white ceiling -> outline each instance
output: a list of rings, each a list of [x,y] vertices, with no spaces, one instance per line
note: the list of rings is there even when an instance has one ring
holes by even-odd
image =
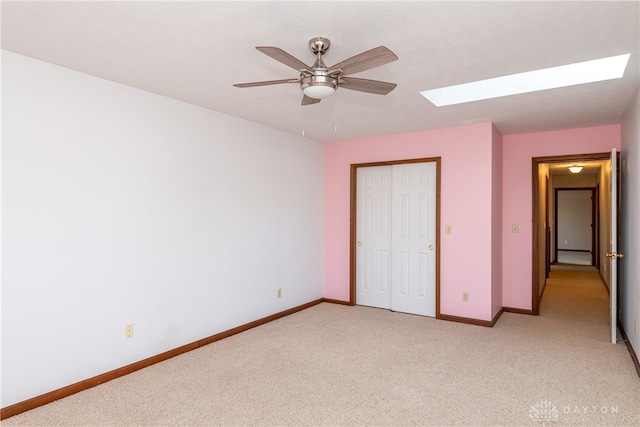
[[[332,141],[493,121],[503,134],[541,131],[617,123],[639,85],[640,1],[572,1],[422,2],[306,1],[302,2],[184,1],[128,1],[112,2],[72,1],[18,2],[2,1],[2,48],[28,56],[270,126],[323,141]],[[354,76],[398,83],[398,87],[386,97],[341,89],[336,96],[310,106],[300,107],[302,95],[296,84],[236,89],[232,83],[297,78],[297,72],[254,49],[257,45],[278,46],[309,65],[314,61],[307,40],[319,36],[331,39],[332,47],[324,58],[328,66],[376,46],[385,45],[399,56],[397,61]],[[615,55],[631,52],[630,62],[622,79],[453,106],[437,108],[417,93],[422,90]]]
[[[563,175],[574,176],[576,177],[582,175],[596,175],[600,174],[600,169],[607,163],[610,161],[601,160],[585,161],[579,161],[567,161],[559,163],[548,163],[550,175]],[[568,168],[574,165],[579,165],[583,167],[583,170],[578,174],[574,174],[570,172]]]

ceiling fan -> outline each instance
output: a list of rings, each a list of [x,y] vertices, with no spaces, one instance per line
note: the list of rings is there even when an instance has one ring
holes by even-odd
[[[276,60],[301,72],[298,79],[286,79],[234,84],[233,86],[241,88],[289,83],[298,83],[303,93],[302,106],[318,103],[321,99],[333,95],[339,87],[352,90],[381,95],[385,95],[392,91],[397,85],[395,83],[351,77],[349,75],[368,70],[394,61],[399,58],[388,48],[381,46],[361,53],[336,64],[330,68],[326,66],[322,57],[328,50],[330,46],[330,39],[319,37],[309,40],[309,46],[316,58],[314,64],[310,67],[280,48],[268,46],[257,46],[256,49]]]

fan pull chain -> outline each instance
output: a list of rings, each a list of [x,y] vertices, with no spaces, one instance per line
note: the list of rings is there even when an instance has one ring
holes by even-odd
[[[304,108],[302,108],[300,109],[301,113],[302,131],[302,136],[305,137],[305,129],[306,125],[305,120],[305,115]]]

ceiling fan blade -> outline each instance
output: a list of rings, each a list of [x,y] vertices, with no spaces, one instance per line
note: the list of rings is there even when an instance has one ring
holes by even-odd
[[[345,60],[329,68],[332,70],[339,69],[343,71],[344,75],[353,74],[374,68],[397,60],[398,58],[393,52],[384,46],[381,46],[361,53]]]
[[[301,61],[291,55],[280,48],[267,46],[257,46],[256,49],[276,60],[286,65],[299,71],[304,70],[308,71],[309,73],[313,73],[308,66]]]
[[[248,87],[253,87],[260,86],[273,85],[287,83],[300,83],[299,79],[284,79],[280,80],[276,80],[266,81],[254,82],[235,84],[232,86],[241,88]]]
[[[381,81],[349,77],[344,77],[339,80],[340,87],[347,89],[359,91],[374,94],[385,95],[392,91],[398,84]]]
[[[319,103],[322,100],[309,97],[305,95],[304,94],[301,105],[303,106],[308,105]]]

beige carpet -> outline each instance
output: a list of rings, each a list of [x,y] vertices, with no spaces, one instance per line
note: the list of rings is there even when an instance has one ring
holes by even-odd
[[[597,274],[592,271],[554,271],[546,289],[539,316],[504,313],[493,329],[363,307],[351,307],[324,303],[67,398],[5,420],[2,425],[61,426],[193,426],[216,425],[394,425],[483,426],[640,425],[640,381],[624,343],[609,344],[607,296]]]
[[[568,251],[558,250],[558,257],[557,262],[564,264],[587,265],[592,265],[591,254],[592,253],[588,252]]]

